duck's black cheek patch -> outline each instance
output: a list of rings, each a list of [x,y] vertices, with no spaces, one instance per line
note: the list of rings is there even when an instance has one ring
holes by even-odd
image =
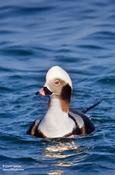
[[[52,93],[47,87],[43,87],[45,94],[46,95],[51,95]]]
[[[65,84],[67,85],[63,86],[61,93],[61,97],[62,99],[67,101],[70,102],[71,94],[71,88],[69,84]]]

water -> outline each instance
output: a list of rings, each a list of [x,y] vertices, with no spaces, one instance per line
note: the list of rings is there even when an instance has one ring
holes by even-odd
[[[22,0],[18,1],[14,0],[6,0],[0,2],[0,156],[0,174],[6,174],[36,175],[40,174],[59,175],[65,174],[70,175],[76,174],[81,175],[87,174],[88,175],[96,174],[101,175],[115,175],[115,97],[115,1],[111,0],[90,0],[84,1],[66,0]],[[89,112],[96,127],[96,131],[92,134],[86,137],[80,137],[74,140],[42,140],[26,135],[26,131],[33,120],[37,118],[42,117],[47,109],[47,98],[36,97],[35,92],[43,85],[45,73],[53,65],[59,65],[66,69],[70,74],[73,81],[74,91],[71,104],[74,108],[79,107],[87,106],[91,104],[97,99],[104,98],[103,102],[97,107]]]

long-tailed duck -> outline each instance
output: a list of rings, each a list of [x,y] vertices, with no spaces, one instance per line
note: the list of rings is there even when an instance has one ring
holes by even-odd
[[[58,138],[75,136],[80,135],[85,135],[89,134],[94,131],[95,128],[93,124],[89,118],[85,113],[78,111],[75,112],[77,113],[72,112],[69,107],[72,89],[72,82],[67,72],[60,67],[58,66],[54,66],[49,69],[49,70],[46,75],[46,80],[45,85],[35,94],[39,95],[38,94],[42,96],[49,95],[48,111],[46,113],[43,119],[34,121],[31,126],[27,132],[27,134],[43,138]]]

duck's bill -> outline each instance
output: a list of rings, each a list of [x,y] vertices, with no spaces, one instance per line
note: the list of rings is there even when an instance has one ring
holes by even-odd
[[[47,95],[51,95],[53,93],[46,87],[42,87],[37,93],[36,91],[36,95],[44,96]]]
[[[44,89],[45,88],[41,88],[40,90],[36,92],[36,95],[45,96],[46,95]]]

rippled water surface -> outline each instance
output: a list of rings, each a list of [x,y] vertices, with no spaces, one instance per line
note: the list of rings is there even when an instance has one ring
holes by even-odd
[[[65,0],[13,0],[5,0],[0,2],[0,167],[0,174],[9,174],[14,175],[18,174],[25,175],[36,175],[40,174],[61,175],[63,174],[72,175],[96,174],[101,175],[115,175],[115,0],[89,0],[85,1]],[[71,104],[74,108],[91,105],[97,99],[104,98],[103,102],[97,107],[89,112],[96,127],[96,131],[92,134],[86,137],[80,137],[74,140],[42,140],[26,135],[26,131],[31,123],[34,119],[42,117],[47,109],[47,98],[35,97],[36,90],[44,84],[44,76],[49,67],[53,65],[59,65],[66,69],[70,74],[73,81],[74,89]]]

